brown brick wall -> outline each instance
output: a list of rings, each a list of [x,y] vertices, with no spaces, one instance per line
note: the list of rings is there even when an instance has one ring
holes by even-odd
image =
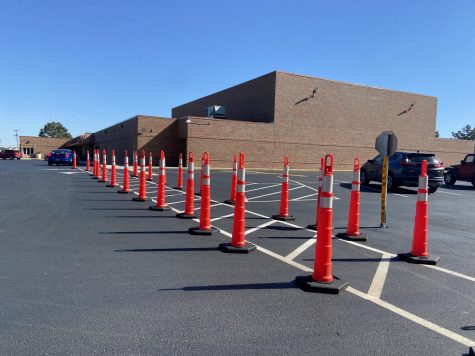
[[[206,108],[212,105],[224,105],[226,112],[226,119],[261,122],[272,122],[274,117],[275,72],[273,72],[230,88],[196,100],[179,106],[172,109],[172,117],[177,118],[188,116],[194,116],[203,117],[207,115]]]
[[[20,150],[23,154],[23,148],[33,148],[33,158],[39,152],[44,158],[48,154],[53,150],[58,148],[68,141],[70,139],[63,139],[42,137],[32,136],[19,136]]]

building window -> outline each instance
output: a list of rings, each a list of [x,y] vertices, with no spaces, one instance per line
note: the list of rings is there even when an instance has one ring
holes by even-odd
[[[34,149],[31,147],[24,147],[23,150],[23,154],[28,155],[33,155],[34,153]]]

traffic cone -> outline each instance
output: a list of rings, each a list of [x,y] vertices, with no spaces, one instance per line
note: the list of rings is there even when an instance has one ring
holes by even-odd
[[[318,214],[320,206],[320,199],[322,183],[323,178],[323,174],[324,158],[322,157],[320,161],[320,168],[318,181],[317,198],[317,202],[316,215],[315,224],[313,224],[307,225],[307,229],[312,230],[317,230],[318,218]]]
[[[128,157],[128,152],[129,151],[125,150],[124,162],[123,177],[123,186],[122,190],[119,190],[118,193],[123,194],[127,194],[130,192],[129,179]]]
[[[117,183],[116,178],[117,180],[116,171],[116,163],[115,154],[115,150],[112,150],[112,154],[111,171],[111,176],[110,183],[106,186],[109,187],[116,187],[117,185]]]
[[[93,174],[91,178],[94,179],[98,179],[99,174],[98,173],[98,157],[97,150],[94,150],[93,153]]]
[[[286,221],[295,220],[294,216],[289,215],[288,199],[289,193],[289,172],[288,157],[284,157],[284,163],[282,179],[281,201],[280,202],[280,210],[278,215],[273,215],[272,218],[276,220]]]
[[[209,156],[208,152],[204,152],[203,168],[202,191],[201,199],[199,227],[191,228],[189,229],[189,233],[195,235],[212,235],[213,231],[211,226],[210,217],[210,171]]]
[[[179,162],[178,169],[177,182],[177,186],[173,187],[173,189],[179,190],[183,190],[183,164],[182,153],[179,153]]]
[[[332,227],[333,179],[333,155],[327,154],[324,159],[324,164],[320,204],[320,208],[318,214],[316,250],[313,275],[307,276],[300,276],[296,278],[296,282],[299,287],[306,291],[331,294],[338,294],[341,289],[346,287],[347,283],[342,281],[332,275]]]
[[[141,151],[140,168],[139,189],[139,196],[137,197],[133,197],[132,200],[134,201],[138,201],[143,202],[149,200],[147,199],[146,190],[146,178],[145,157],[145,151],[143,150]]]
[[[350,203],[348,216],[348,220],[347,231],[344,233],[339,233],[335,236],[346,240],[357,241],[367,241],[367,234],[363,233],[360,233],[359,229],[360,213],[360,160],[357,156],[354,160],[354,167],[353,174],[352,189],[350,197]]]
[[[90,154],[89,150],[87,150],[86,157],[86,172],[89,172],[90,170]]]
[[[236,155],[234,155],[233,162],[233,167],[231,185],[230,193],[230,197],[229,199],[224,201],[224,203],[232,205],[236,204],[235,203],[236,196],[237,176],[237,172],[238,166],[237,159]]]
[[[72,169],[77,169],[77,157],[75,149],[73,152],[73,162]]]
[[[165,205],[165,178],[166,174],[165,165],[165,155],[163,149],[160,154],[159,167],[158,183],[157,200],[155,206],[150,206],[148,210],[159,211],[168,211],[171,209]]]
[[[469,347],[469,351],[468,356],[475,356],[475,352],[473,348],[474,347]]]
[[[219,245],[220,251],[228,253],[248,253],[256,249],[256,246],[245,241],[245,190],[245,177],[244,154],[240,152],[238,174],[237,178],[236,201],[234,211],[234,215],[232,235],[232,239],[231,243],[224,243]]]
[[[107,181],[107,152],[104,148],[103,152],[102,161],[102,178],[98,181],[101,183],[106,183]]]
[[[398,254],[398,258],[409,263],[422,264],[436,265],[439,259],[437,256],[429,256],[428,249],[428,186],[427,161],[423,159],[421,167],[421,173],[419,177],[418,189],[413,237],[412,248],[411,252]]]
[[[133,168],[132,177],[138,177],[138,153],[139,152],[135,151],[133,153]]]
[[[176,217],[184,219],[191,219],[197,217],[194,213],[194,163],[193,152],[189,152],[188,161],[188,174],[186,187],[185,212],[176,214]]]
[[[152,152],[149,152],[148,170],[148,176],[147,180],[149,181],[153,181],[153,173],[152,156]]]

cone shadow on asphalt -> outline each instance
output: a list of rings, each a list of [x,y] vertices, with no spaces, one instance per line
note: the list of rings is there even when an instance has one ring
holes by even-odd
[[[397,262],[402,262],[396,257],[392,257],[390,258],[360,258],[362,259],[354,258],[333,258],[332,261],[335,262],[378,262],[378,263],[382,261]],[[309,258],[307,259],[303,259],[303,261],[314,261],[314,259],[313,258]]]
[[[146,234],[187,234],[188,232],[188,230],[182,231],[165,231],[161,230],[163,231],[123,231],[103,232],[99,232],[99,234]]]
[[[198,291],[216,291],[239,290],[253,290],[286,289],[296,289],[295,280],[290,282],[259,283],[243,284],[217,285],[192,286],[188,287],[178,288],[160,289],[160,291]]]
[[[116,250],[113,252],[189,252],[210,251],[218,251],[218,247],[204,247],[200,248],[173,248],[151,249],[126,249]]]

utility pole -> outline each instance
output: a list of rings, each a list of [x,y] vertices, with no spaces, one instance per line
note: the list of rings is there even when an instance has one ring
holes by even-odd
[[[17,147],[15,148],[19,149],[19,137],[18,132],[20,131],[16,129],[17,130],[13,130],[14,132],[14,136],[16,137]]]

